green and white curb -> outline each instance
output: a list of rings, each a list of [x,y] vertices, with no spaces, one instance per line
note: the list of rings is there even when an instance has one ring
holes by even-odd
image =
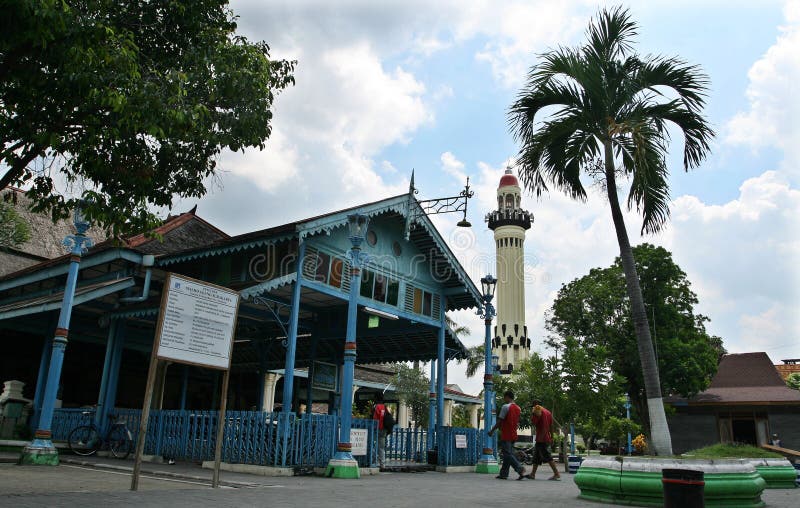
[[[766,488],[771,489],[791,489],[796,488],[797,473],[793,465],[787,459],[783,458],[781,459],[750,459],[750,462],[766,482]]]
[[[750,460],[744,459],[687,460],[634,457],[588,457],[583,463],[575,476],[575,482],[581,491],[580,498],[594,501],[626,505],[645,506],[663,506],[662,469],[686,469],[704,472],[705,485],[704,494],[706,507],[726,507],[759,508],[765,506],[760,496],[767,484]]]

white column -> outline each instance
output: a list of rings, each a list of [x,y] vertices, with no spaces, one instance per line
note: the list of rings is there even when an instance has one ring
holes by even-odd
[[[452,416],[454,403],[453,400],[446,399],[444,402],[444,418],[445,426],[452,426]]]
[[[262,406],[264,412],[273,412],[275,399],[276,387],[277,382],[282,376],[279,374],[269,372],[264,375],[264,386]]]
[[[408,406],[401,400],[398,405],[398,409],[397,422],[398,426],[402,428],[407,428],[409,425]]]
[[[351,401],[354,405],[355,401],[356,393],[357,391],[360,387],[353,385],[352,395],[352,399]]]
[[[478,416],[480,405],[476,404],[470,405],[470,426],[474,428],[479,428],[478,423],[479,421]]]

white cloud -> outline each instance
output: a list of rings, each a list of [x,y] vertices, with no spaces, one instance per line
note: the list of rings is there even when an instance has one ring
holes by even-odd
[[[448,151],[443,153],[440,158],[442,164],[442,168],[445,172],[454,177],[454,179],[460,183],[466,181],[466,175],[464,172],[464,164],[455,157],[451,152]]]
[[[794,0],[786,3],[784,10],[786,24],[778,28],[780,32],[776,41],[759,60],[754,63],[748,72],[749,84],[746,92],[749,103],[749,110],[736,114],[726,125],[726,141],[730,143],[748,144],[754,148],[772,146],[783,150],[786,158],[786,168],[796,172],[800,163],[800,123],[796,122],[800,114],[800,103],[797,99],[795,89],[800,79],[800,1]]]

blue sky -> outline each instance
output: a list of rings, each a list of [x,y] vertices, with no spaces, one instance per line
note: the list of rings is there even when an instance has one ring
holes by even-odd
[[[410,169],[415,168],[422,199],[457,193],[468,174],[477,194],[470,203],[472,231],[455,230],[456,217],[437,216],[436,222],[475,281],[493,266],[492,237],[481,219],[492,206],[500,173],[517,149],[506,125],[506,111],[523,82],[526,71],[549,46],[576,44],[599,5],[593,2],[507,1],[281,1],[233,0],[242,34],[269,42],[274,56],[298,59],[297,85],[277,98],[274,134],[264,151],[222,156],[222,172],[198,213],[230,233],[240,233],[407,191]],[[706,113],[718,133],[710,159],[687,175],[681,168],[682,139],[674,138],[671,153],[672,223],[661,235],[639,238],[640,222],[633,213],[626,217],[631,239],[665,245],[688,274],[700,301],[699,310],[710,317],[709,332],[720,335],[731,352],[767,350],[773,360],[800,357],[799,286],[800,146],[800,104],[793,92],[800,77],[800,2],[676,1],[632,2],[631,9],[640,26],[638,52],[678,55],[702,67],[712,82]],[[542,350],[543,315],[560,285],[586,273],[592,267],[609,265],[618,252],[608,210],[601,196],[593,194],[585,205],[552,193],[537,199],[526,193],[522,204],[536,216],[526,242],[526,313],[536,349]],[[473,329],[467,344],[481,342],[481,322],[469,312],[453,316]],[[451,366],[450,379],[470,391],[480,391],[480,379],[465,379],[461,368]]]

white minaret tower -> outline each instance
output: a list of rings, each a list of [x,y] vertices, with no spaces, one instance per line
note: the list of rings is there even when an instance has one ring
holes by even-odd
[[[522,361],[528,358],[531,343],[525,322],[524,251],[525,232],[530,228],[533,218],[531,213],[521,209],[521,191],[518,180],[508,167],[501,178],[497,192],[498,209],[488,214],[486,220],[490,229],[494,231],[496,246],[497,270],[497,319],[494,331],[493,354],[499,356],[500,373],[509,374]]]

